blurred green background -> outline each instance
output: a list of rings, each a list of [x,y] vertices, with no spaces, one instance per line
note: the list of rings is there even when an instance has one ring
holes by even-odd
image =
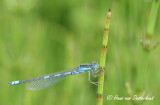
[[[128,95],[125,83],[128,82],[132,88],[133,94],[140,94],[145,92],[145,96],[149,94],[155,97],[153,101],[148,101],[141,103],[141,101],[136,102],[139,105],[143,104],[146,105],[158,105],[160,101],[160,50],[159,46],[155,49],[149,52],[144,51],[140,45],[139,41],[146,33],[147,25],[152,4],[152,1],[148,0],[79,0],[21,0],[0,0],[0,105],[96,105],[96,100],[97,86],[93,85],[88,82],[88,74],[84,73],[74,76],[69,76],[59,83],[49,88],[38,91],[32,91],[26,90],[25,84],[13,86],[8,85],[9,81],[28,79],[39,76],[60,71],[66,69],[74,67],[80,64],[90,63],[93,61],[99,62],[100,58],[103,35],[103,31],[107,12],[110,7],[112,12],[110,28],[108,48],[105,77],[104,92],[104,105],[133,105],[134,103],[130,101],[112,101],[107,100],[107,95],[117,95],[121,97],[127,97]],[[160,14],[158,14],[153,38],[153,42],[159,41],[160,37]]]

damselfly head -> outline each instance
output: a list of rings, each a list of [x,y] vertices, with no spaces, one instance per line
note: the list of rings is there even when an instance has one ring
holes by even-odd
[[[96,62],[92,62],[91,66],[93,69],[97,69],[99,66]]]

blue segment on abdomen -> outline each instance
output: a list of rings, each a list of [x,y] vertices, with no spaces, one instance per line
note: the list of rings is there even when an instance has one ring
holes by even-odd
[[[44,79],[47,79],[51,76],[45,76]]]
[[[10,82],[9,85],[15,85],[21,83],[18,81],[12,81],[14,82]]]
[[[71,72],[67,72],[62,75],[67,75],[71,74]]]
[[[55,77],[58,76],[63,75],[61,74],[58,74],[54,75]]]

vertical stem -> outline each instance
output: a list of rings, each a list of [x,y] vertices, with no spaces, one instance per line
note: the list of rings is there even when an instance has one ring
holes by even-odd
[[[159,0],[154,0],[152,4],[152,6],[150,14],[149,21],[147,29],[147,34],[146,38],[150,40],[152,39],[153,34],[155,26],[157,16],[159,4]]]
[[[160,0],[153,0],[152,6],[149,19],[148,23],[147,32],[145,39],[146,40],[141,40],[140,42],[143,48],[148,51],[152,49],[156,48],[159,43],[157,42],[151,45],[152,35],[153,37],[155,25],[158,12],[159,4],[160,4]]]
[[[97,99],[97,105],[103,105],[103,93],[104,79],[104,71],[106,58],[107,50],[108,36],[109,30],[110,20],[111,14],[111,10],[109,9],[107,16],[106,23],[105,24],[104,35],[103,40],[101,53],[100,64],[100,70],[101,68],[100,73],[101,74],[98,79],[99,84],[98,84]]]

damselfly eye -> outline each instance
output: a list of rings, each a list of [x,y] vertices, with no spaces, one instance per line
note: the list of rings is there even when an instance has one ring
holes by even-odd
[[[97,69],[99,65],[95,62],[92,63],[92,68],[96,69],[96,67]]]

